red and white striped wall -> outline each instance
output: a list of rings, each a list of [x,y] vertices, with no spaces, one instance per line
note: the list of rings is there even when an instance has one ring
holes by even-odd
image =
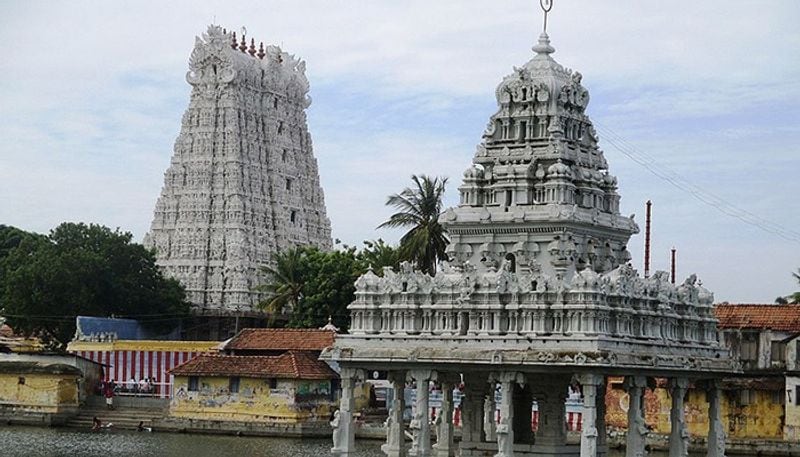
[[[130,379],[140,380],[146,378],[152,379],[155,387],[154,395],[164,399],[170,396],[171,388],[171,378],[168,371],[201,353],[217,353],[218,342],[170,341],[145,341],[119,340],[111,342],[72,342],[68,347],[68,351],[101,364],[104,369],[104,381],[112,381],[124,388]]]

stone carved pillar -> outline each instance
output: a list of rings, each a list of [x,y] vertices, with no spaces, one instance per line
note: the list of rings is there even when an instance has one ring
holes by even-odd
[[[598,448],[598,456],[603,457],[607,454],[607,441],[606,412],[607,377],[603,376],[602,383],[598,386],[596,407],[597,411],[597,418],[596,425],[598,432],[597,442]]]
[[[495,457],[514,457],[514,431],[513,427],[514,399],[514,394],[515,384],[522,383],[523,379],[521,374],[516,372],[502,372],[500,373],[494,373],[489,377],[495,382],[499,382],[501,386],[500,422],[496,428],[496,437],[498,445],[498,451]]]
[[[597,457],[599,445],[598,441],[599,433],[597,426],[598,418],[598,403],[604,401],[604,395],[598,395],[601,388],[603,386],[604,376],[596,374],[583,374],[579,377],[579,381],[582,387],[583,399],[582,422],[580,448],[580,457]]]
[[[435,457],[453,457],[455,453],[454,441],[453,410],[453,390],[459,380],[458,375],[444,375],[440,374],[439,379],[442,391],[442,407],[436,419],[437,430],[436,432],[437,440],[434,446],[433,445]]]
[[[629,396],[628,423],[628,429],[626,439],[626,457],[646,457],[647,453],[645,446],[648,430],[646,426],[643,411],[644,391],[647,385],[645,376],[627,376],[624,384]]]
[[[485,441],[492,442],[496,440],[496,428],[497,424],[496,419],[496,411],[497,409],[495,400],[496,384],[490,381],[487,395],[484,398],[483,421],[484,435]]]
[[[349,457],[354,451],[355,430],[354,423],[354,410],[355,406],[354,397],[354,390],[356,382],[364,377],[359,370],[348,368],[342,368],[340,373],[341,385],[340,407],[334,414],[334,418],[331,424],[333,436],[333,445],[331,452],[333,456]]]
[[[429,410],[429,387],[430,381],[436,379],[436,372],[431,370],[410,370],[407,375],[407,380],[412,380],[416,381],[416,395],[415,412],[408,427],[412,430],[412,445],[409,451],[409,456],[424,457],[431,457],[431,444]]]
[[[395,394],[389,409],[389,414],[385,424],[387,436],[386,443],[381,446],[381,450],[389,457],[406,457],[405,440],[405,434],[403,416],[405,405],[405,386],[406,376],[405,372],[399,371],[394,371],[389,373],[388,379],[391,384]]]
[[[468,443],[481,442],[483,433],[483,410],[485,391],[487,386],[485,377],[479,374],[469,373],[464,373],[464,380],[465,382],[463,396],[461,403],[462,415],[462,436],[461,443]]]
[[[514,437],[516,443],[533,444],[534,440],[532,429],[532,403],[533,399],[531,393],[530,386],[526,385],[522,387],[516,386],[514,396],[514,414],[513,419]]]
[[[569,384],[569,378],[561,376],[551,376],[543,379],[543,385],[537,385],[536,399],[539,409],[539,427],[535,437],[536,444],[559,446],[566,444],[566,404],[567,388]]]
[[[670,412],[671,432],[669,438],[669,457],[688,457],[689,435],[684,412],[684,400],[689,384],[687,378],[672,378],[669,382],[669,387],[672,399],[671,414]]]
[[[721,391],[718,380],[714,380],[709,385],[706,392],[709,404],[708,417],[709,415],[709,430],[707,440],[707,457],[725,457],[725,433],[722,420],[721,405]]]

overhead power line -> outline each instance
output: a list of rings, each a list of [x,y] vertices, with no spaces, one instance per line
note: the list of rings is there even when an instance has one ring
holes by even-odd
[[[684,177],[665,166],[660,164],[650,155],[640,150],[629,143],[622,137],[609,128],[595,123],[603,138],[603,143],[609,144],[621,153],[643,167],[654,175],[675,187],[687,193],[697,200],[716,209],[722,213],[761,230],[780,237],[785,240],[800,243],[800,232],[793,231],[737,206],[689,181]]]

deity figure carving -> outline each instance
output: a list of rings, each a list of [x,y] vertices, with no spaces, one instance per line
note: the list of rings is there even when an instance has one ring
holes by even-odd
[[[333,450],[337,450],[341,448],[342,440],[343,442],[342,432],[340,428],[341,414],[339,410],[336,410],[333,415],[330,425],[332,429]]]

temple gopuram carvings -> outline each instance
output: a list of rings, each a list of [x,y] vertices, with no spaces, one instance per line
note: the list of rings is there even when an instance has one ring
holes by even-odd
[[[202,37],[197,37],[190,59],[186,80],[192,87],[189,105],[183,116],[182,124],[145,244],[156,249],[158,265],[170,276],[178,279],[187,288],[188,298],[197,314],[243,316],[260,314],[254,307],[260,296],[252,290],[260,283],[259,267],[270,263],[271,255],[296,245],[313,245],[326,249],[331,249],[330,226],[304,111],[311,103],[304,62],[275,46],[256,46],[254,42],[212,25]]]

